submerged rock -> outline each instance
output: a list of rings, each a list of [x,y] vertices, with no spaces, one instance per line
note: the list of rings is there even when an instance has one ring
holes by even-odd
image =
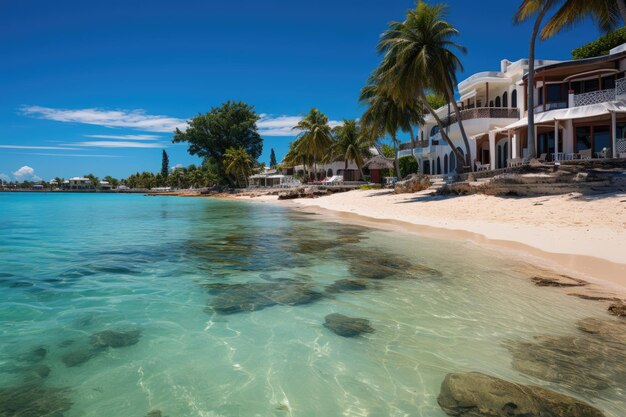
[[[452,373],[447,375],[442,383],[440,393],[437,401],[441,408],[450,416],[465,417],[604,417],[603,413],[590,405],[571,397],[538,386],[517,384],[476,372],[467,373]]]
[[[272,282],[237,284],[210,284],[206,286],[214,297],[209,300],[208,304],[211,309],[221,314],[231,314],[246,311],[254,311],[277,305],[298,305],[311,303],[323,297],[321,293],[314,290],[311,284],[286,279],[278,282]]]
[[[615,303],[609,306],[608,310],[610,314],[611,314],[618,317],[626,317],[626,304],[624,304],[620,302],[621,303]]]
[[[0,416],[5,417],[62,417],[65,412],[69,410],[72,404],[69,398],[69,393],[67,389],[59,388],[48,388],[41,384],[26,384],[15,387],[0,388]]]
[[[46,356],[48,352],[46,347],[40,346],[27,353],[20,356],[19,360],[24,362],[35,363],[42,361]]]
[[[129,346],[136,344],[141,336],[141,330],[136,330],[118,331],[112,330],[106,330],[93,334],[90,339],[90,342],[93,347],[97,349],[107,347],[117,348]]]
[[[162,412],[159,410],[151,410],[151,411],[147,413],[146,417],[162,417]]]
[[[512,364],[514,368],[526,374],[561,385],[575,392],[594,394],[607,388],[623,386],[626,381],[626,327],[619,322],[590,318],[577,322],[581,333],[573,336],[537,336],[533,342],[519,341],[509,341],[504,344],[513,356]]]
[[[46,365],[42,364],[37,364],[26,368],[25,376],[25,380],[31,380],[44,379],[48,377],[51,371],[50,367]]]
[[[579,287],[589,285],[586,281],[579,279],[573,278],[566,275],[555,275],[551,276],[535,276],[530,279],[538,286],[559,287]]]
[[[332,284],[326,287],[325,290],[330,293],[337,293],[345,291],[357,291],[364,290],[368,288],[368,284],[366,280],[352,279],[342,279],[336,281]]]
[[[375,330],[369,325],[369,320],[361,318],[354,318],[336,313],[326,315],[324,326],[328,328],[338,335],[345,337],[352,337],[357,336],[363,333],[371,333]]]
[[[412,266],[409,262],[397,257],[389,256],[377,256],[373,257],[352,259],[350,267],[350,272],[355,276],[360,278],[375,279],[384,279],[401,274],[406,271]]]
[[[95,357],[100,351],[89,347],[82,347],[84,348],[74,350],[65,354],[61,358],[64,364],[68,367],[72,367],[81,365],[86,362]]]

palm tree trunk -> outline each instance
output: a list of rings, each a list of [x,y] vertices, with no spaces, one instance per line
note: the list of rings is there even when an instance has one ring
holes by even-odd
[[[399,164],[398,155],[398,147],[396,135],[394,135],[396,134],[392,135],[392,139],[394,146],[394,164],[395,176],[399,179],[401,179],[400,174]]]
[[[466,167],[469,167],[469,171],[473,171],[473,166],[472,162],[470,145],[468,139],[464,126],[462,122],[462,118],[460,110],[454,96],[451,86],[447,84],[448,93],[456,115],[460,130],[466,150],[466,156],[465,161]]]
[[[409,128],[409,130],[410,138],[413,151],[412,152],[415,160],[418,164],[419,166],[419,160],[416,154],[415,153],[416,145],[414,133],[411,125]]]
[[[458,161],[463,161],[464,157],[462,153],[456,148],[445,131],[443,124],[441,120],[438,116],[435,111],[428,103],[425,95],[423,91],[420,91],[420,98],[424,107],[433,117],[436,121],[439,127],[442,137],[446,142],[451,149],[455,156]]]
[[[621,16],[624,24],[626,24],[626,0],[617,0],[618,9]]]
[[[535,56],[535,48],[536,40],[542,21],[552,4],[552,0],[547,0],[545,3],[534,24],[530,42],[529,55],[528,89],[528,101],[527,105],[528,111],[528,125],[527,138],[528,157],[531,159],[536,157],[534,111],[534,88]]]

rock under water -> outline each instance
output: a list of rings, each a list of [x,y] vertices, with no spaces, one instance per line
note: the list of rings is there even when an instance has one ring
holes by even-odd
[[[326,315],[324,326],[326,327],[338,335],[345,337],[352,337],[357,336],[363,333],[371,333],[375,330],[370,325],[369,320],[361,318],[355,318],[336,313]]]
[[[137,330],[115,331],[117,330],[106,330],[94,334],[91,336],[90,341],[91,345],[96,349],[106,347],[119,348],[129,346],[136,344],[141,336],[141,331]]]
[[[40,384],[26,384],[15,387],[0,388],[0,416],[5,417],[63,417],[64,413],[69,410],[72,404],[69,398],[69,393],[67,389],[59,388],[50,388]]]
[[[220,314],[230,314],[247,311],[255,311],[277,305],[298,305],[307,304],[318,300],[323,297],[322,293],[314,290],[311,284],[286,279],[278,282],[248,283],[242,284],[208,284],[209,293],[215,296],[208,301],[208,308]]]
[[[518,384],[476,372],[452,373],[447,375],[442,383],[437,401],[441,408],[450,416],[465,417],[604,417],[603,413],[590,405],[571,397],[538,386]]]
[[[332,284],[326,287],[325,290],[330,293],[337,293],[345,291],[357,291],[364,290],[368,288],[368,282],[364,280],[354,279],[342,279],[336,281]]]
[[[578,322],[579,333],[568,336],[537,336],[533,342],[519,341],[509,341],[504,344],[513,356],[512,364],[514,368],[528,375],[558,384],[575,392],[586,393],[594,395],[599,391],[614,387],[618,388],[626,384],[626,325],[614,320],[602,320],[590,318]]]

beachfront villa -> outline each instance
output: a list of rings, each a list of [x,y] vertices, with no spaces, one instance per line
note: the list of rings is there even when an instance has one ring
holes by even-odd
[[[248,177],[249,186],[258,187],[279,187],[284,184],[290,183],[293,181],[293,177],[291,176],[281,174],[278,170],[270,168],[265,167],[262,172],[260,172]]]
[[[347,165],[345,160],[339,158],[332,161],[317,164],[317,179],[330,178],[334,176],[339,176],[343,177],[343,181],[353,182],[364,181],[361,172],[355,162],[351,160],[347,161]],[[302,177],[305,175],[305,167],[302,165],[298,165],[293,167],[289,167],[284,170],[284,173],[288,175],[296,175]],[[372,158],[379,156],[378,148],[372,147],[371,146],[370,151]],[[367,166],[369,161],[366,161],[364,165],[364,171],[367,175],[368,171]],[[307,167],[307,171],[311,176],[312,174],[313,167]],[[370,173],[370,175],[375,173]],[[375,174],[379,177],[377,173]]]
[[[537,157],[541,161],[556,161],[582,159],[626,157],[626,44],[611,50],[608,55],[587,59],[567,61],[535,60],[534,102]],[[490,71],[474,74],[458,84],[459,98],[458,103],[476,170],[494,170],[522,164],[528,160],[527,133],[527,113],[528,60],[510,61],[502,60],[500,71]],[[419,136],[415,147],[410,143],[400,144],[399,157],[414,155],[418,161],[422,173],[436,175],[457,172],[458,164],[454,154],[441,136],[439,128],[432,115],[426,115],[424,124],[419,127]],[[465,149],[456,116],[450,104],[436,110],[453,144],[464,154]]]
[[[81,177],[73,177],[68,180],[67,181],[67,187],[71,190],[84,190],[91,189],[92,187],[91,181],[89,178]]]

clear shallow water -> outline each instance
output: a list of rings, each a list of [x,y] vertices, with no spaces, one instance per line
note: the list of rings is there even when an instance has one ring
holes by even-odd
[[[532,285],[521,270],[521,262],[468,244],[441,241],[320,221],[317,216],[297,214],[280,207],[204,199],[107,195],[3,193],[0,198],[0,388],[23,385],[30,351],[43,346],[48,353],[39,363],[51,367],[45,387],[68,387],[72,406],[65,416],[143,416],[157,408],[166,416],[445,416],[435,401],[445,373],[476,370],[518,382],[542,385],[591,402],[610,416],[620,416],[626,407],[621,386],[593,393],[573,393],[556,384],[522,374],[511,366],[512,356],[502,343],[510,339],[532,341],[535,335],[576,335],[576,321],[588,317],[606,318],[605,312],[596,304]],[[206,289],[212,284],[278,283],[293,279],[320,293],[335,281],[368,272],[358,268],[378,257],[399,259],[438,270],[440,275],[423,268],[381,280],[368,280],[369,289],[328,295],[305,305],[276,305],[257,311],[220,315],[210,308],[220,297]],[[88,349],[91,334],[110,329],[141,330],[140,342],[127,347],[103,349],[79,366],[67,367],[62,358],[70,352]],[[325,316],[335,312],[368,319],[375,332],[354,338],[342,338],[322,326]]]

